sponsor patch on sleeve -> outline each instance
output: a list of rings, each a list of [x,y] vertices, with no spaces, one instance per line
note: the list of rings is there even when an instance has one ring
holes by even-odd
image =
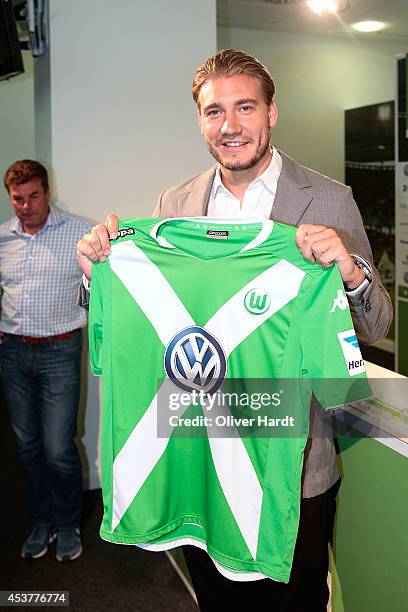
[[[337,334],[350,377],[365,372],[364,360],[363,360],[354,328],[346,331],[340,332]]]

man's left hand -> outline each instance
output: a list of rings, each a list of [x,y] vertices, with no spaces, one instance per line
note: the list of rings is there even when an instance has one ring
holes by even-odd
[[[365,278],[364,272],[358,267],[349,253],[335,230],[320,225],[310,224],[303,224],[298,227],[296,238],[296,243],[300,251],[305,258],[312,263],[316,262],[322,267],[330,267],[335,262],[338,266],[343,281],[346,286],[347,290],[352,290],[360,286]]]

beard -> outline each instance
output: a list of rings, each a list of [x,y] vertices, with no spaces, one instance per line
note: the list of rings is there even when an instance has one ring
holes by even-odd
[[[235,160],[224,160],[217,149],[209,142],[206,143],[210,153],[223,168],[234,171],[242,171],[250,169],[257,165],[258,162],[264,157],[270,146],[269,138],[260,141],[254,155],[249,159],[245,161]]]

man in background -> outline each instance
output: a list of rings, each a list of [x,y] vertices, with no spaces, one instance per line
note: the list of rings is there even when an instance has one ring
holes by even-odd
[[[269,71],[259,61],[243,52],[229,49],[207,59],[194,75],[192,92],[197,108],[200,131],[210,152],[218,163],[207,171],[163,192],[153,213],[157,217],[192,217],[197,216],[258,218],[264,217],[298,227],[296,243],[305,258],[322,266],[337,264],[344,284],[344,304],[348,302],[356,331],[360,339],[368,343],[376,342],[387,333],[392,317],[391,302],[373,265],[371,251],[358,208],[348,187],[299,164],[270,144],[270,129],[276,125],[278,115],[275,100],[275,86]],[[271,580],[248,582],[234,582],[219,574],[209,557],[197,547],[183,546],[185,556],[201,610],[217,610],[220,603],[240,609],[272,610],[276,612],[324,612],[330,595],[327,586],[328,564],[328,543],[332,539],[337,495],[340,479],[333,440],[327,436],[321,407],[314,400],[311,406],[310,439],[305,451],[300,508],[300,521],[290,581],[287,585]],[[105,261],[110,252],[109,238],[117,238],[118,218],[111,214],[104,225],[98,225],[77,244],[78,260],[86,277],[90,278],[92,261]],[[82,304],[88,301],[86,289],[82,288]]]
[[[50,542],[57,538],[56,556],[59,561],[69,561],[78,558],[82,552],[80,529],[82,494],[82,473],[78,450],[74,441],[79,397],[82,342],[81,328],[86,325],[86,312],[77,306],[78,284],[81,274],[75,259],[75,243],[91,227],[87,222],[50,208],[50,192],[47,171],[39,162],[31,160],[22,160],[14,163],[5,173],[4,182],[15,216],[0,226],[0,285],[1,289],[0,348],[1,380],[12,426],[17,438],[19,457],[24,469],[33,528],[22,548],[21,557],[36,559],[46,554]]]

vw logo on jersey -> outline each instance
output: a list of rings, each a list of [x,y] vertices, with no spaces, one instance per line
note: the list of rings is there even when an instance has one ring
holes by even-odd
[[[259,315],[265,313],[270,307],[271,303],[271,299],[269,294],[266,290],[254,288],[247,292],[244,299],[244,305],[246,309],[250,314]]]
[[[207,393],[215,393],[221,385],[226,374],[227,363],[223,349],[217,340],[206,330],[198,326],[192,326],[178,332],[172,339],[166,348],[164,362],[166,372],[170,380],[179,388],[186,391],[198,390]]]

